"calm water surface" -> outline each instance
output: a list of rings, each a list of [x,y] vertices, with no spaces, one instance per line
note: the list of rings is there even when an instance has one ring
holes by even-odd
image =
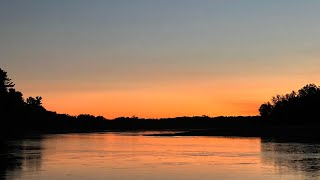
[[[308,143],[280,142],[257,138],[235,138],[213,137],[164,137],[144,136],[145,133],[92,133],[89,134],[50,135],[2,142],[0,156],[1,156],[0,177],[7,179],[44,179],[48,180],[53,179],[127,179],[221,179],[267,179],[320,179],[320,144]]]

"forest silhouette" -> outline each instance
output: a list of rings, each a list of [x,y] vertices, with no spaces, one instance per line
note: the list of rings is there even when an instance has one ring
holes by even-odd
[[[299,92],[292,91],[291,93],[283,95],[277,95],[272,98],[270,102],[265,103],[261,105],[259,109],[261,117],[267,120],[277,124],[303,125],[319,124],[320,97],[320,88],[314,84],[309,84],[297,91]]]
[[[56,112],[46,110],[43,106],[41,96],[24,98],[22,93],[14,89],[15,85],[4,70],[0,69],[0,114],[1,124],[0,129],[2,137],[7,136],[36,133],[58,133],[81,132],[106,131],[121,131],[144,130],[184,130],[185,132],[174,134],[177,135],[212,135],[235,136],[271,136],[290,137],[294,136],[307,137],[320,137],[315,125],[319,125],[318,116],[318,111],[320,107],[320,88],[314,84],[306,85],[297,92],[294,91],[289,94],[274,96],[271,101],[263,104],[259,107],[260,116],[250,116],[214,117],[202,116],[150,119],[146,119],[135,117],[121,117],[109,120],[101,116],[95,116],[87,114],[81,114],[77,116],[73,116],[66,114],[60,114]],[[173,135],[171,134],[161,134],[164,135]]]

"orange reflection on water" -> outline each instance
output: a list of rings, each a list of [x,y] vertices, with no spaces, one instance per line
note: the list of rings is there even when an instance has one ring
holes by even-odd
[[[108,134],[72,135],[63,135],[52,138],[44,142],[44,157],[48,163],[44,163],[43,167],[50,176],[55,177],[59,177],[65,175],[84,177],[88,177],[92,176],[95,179],[103,178],[120,179],[165,179],[188,178],[195,179],[200,175],[218,178],[219,176],[228,177],[228,171],[232,171],[234,177],[235,173],[240,176],[245,172],[246,168],[251,168],[250,174],[253,176],[260,171],[260,159],[258,155],[260,152],[260,138],[246,138],[192,137],[165,137],[139,136],[130,134],[124,135],[114,134],[110,133]]]

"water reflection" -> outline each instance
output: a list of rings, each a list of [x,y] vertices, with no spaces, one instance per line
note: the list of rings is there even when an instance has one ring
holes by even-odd
[[[22,172],[33,172],[40,171],[41,167],[42,147],[42,138],[29,138],[28,139],[0,140],[0,157],[1,161],[0,166],[0,179],[15,179],[21,176]]]
[[[272,139],[261,139],[261,155],[263,164],[273,165],[277,171],[281,174],[287,174],[291,173],[302,174],[310,178],[318,177],[320,174],[320,144],[317,142],[295,142],[294,140]]]
[[[198,137],[162,137],[142,136],[147,133],[103,133],[101,134],[82,134],[52,135],[44,137],[0,141],[0,179],[127,179],[200,179],[232,179],[312,179],[320,177],[320,143],[306,142],[302,143],[256,138]]]

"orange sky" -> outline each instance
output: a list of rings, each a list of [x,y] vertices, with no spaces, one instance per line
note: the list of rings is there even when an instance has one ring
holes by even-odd
[[[49,110],[76,115],[82,113],[87,113],[97,115],[102,115],[108,118],[113,118],[121,116],[136,116],[150,118],[203,115],[215,116],[224,115],[257,115],[259,106],[264,102],[269,101],[273,95],[286,93],[297,89],[310,82],[317,82],[317,75],[309,76],[312,81],[304,80],[304,77],[296,77],[296,79],[277,78],[271,79],[267,79],[251,77],[245,78],[239,78],[236,80],[227,80],[218,84],[206,82],[188,82],[195,85],[187,84],[183,85],[167,84],[167,86],[161,85],[134,89],[114,90],[91,90],[57,91],[38,92],[44,97],[44,106]]]
[[[130,1],[96,1],[92,4],[85,1],[34,1],[4,1],[0,7],[0,67],[7,71],[18,89],[23,92],[25,99],[29,96],[43,96],[44,106],[49,110],[76,115],[82,113],[88,113],[113,118],[120,116],[165,117],[204,115],[214,116],[225,115],[257,115],[260,104],[270,99],[273,95],[285,93],[296,90],[309,83],[319,83],[320,71],[319,34],[320,1],[281,1],[271,0],[267,2],[257,1],[171,1],[167,0],[155,1],[148,0]]]

